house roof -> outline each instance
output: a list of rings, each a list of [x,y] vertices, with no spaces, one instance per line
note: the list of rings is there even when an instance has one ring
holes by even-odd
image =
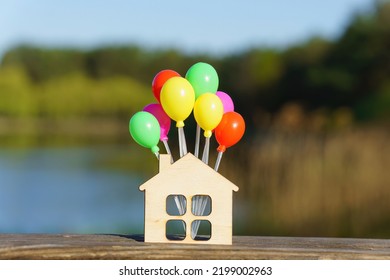
[[[153,177],[140,186],[139,189],[142,191],[156,187],[161,187],[161,182],[170,182],[181,181],[188,181],[192,179],[202,182],[202,177],[204,182],[212,181],[213,185],[221,185],[225,188],[230,188],[230,190],[237,192],[239,188],[237,186],[196,157],[190,153],[189,153],[184,156],[171,165],[166,167]]]

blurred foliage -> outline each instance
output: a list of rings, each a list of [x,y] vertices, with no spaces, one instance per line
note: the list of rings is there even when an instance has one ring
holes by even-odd
[[[25,70],[19,66],[8,66],[0,69],[0,90],[1,94],[0,111],[0,116],[15,117],[39,117],[52,119],[65,118],[113,117],[126,118],[131,114],[137,111],[146,104],[152,101],[147,87],[131,78],[120,76],[108,77],[97,80],[91,78],[82,73],[76,71],[53,77],[38,83],[33,83]]]
[[[74,117],[79,118],[110,117],[119,118],[130,115],[147,103],[154,102],[149,86],[155,74],[162,69],[174,69],[184,76],[188,68],[197,61],[206,61],[215,67],[220,77],[220,89],[227,92],[233,97],[238,112],[243,113],[250,129],[255,125],[263,124],[290,103],[299,104],[305,112],[333,112],[341,108],[349,108],[354,120],[390,119],[389,101],[390,97],[390,2],[378,2],[373,10],[358,14],[353,18],[343,34],[336,41],[330,41],[320,38],[313,38],[299,45],[283,50],[264,48],[251,49],[244,52],[220,57],[212,57],[204,55],[189,55],[173,49],[163,50],[147,50],[137,46],[127,46],[105,47],[88,51],[65,49],[50,49],[26,45],[17,47],[7,52],[2,59],[0,71],[0,117],[32,117],[53,118]]]
[[[390,163],[390,148],[388,144],[390,139],[390,131],[380,126],[364,125],[320,134],[274,130],[266,134],[258,135],[255,140],[256,145],[248,146],[238,145],[233,156],[229,152],[221,166],[220,172],[239,186],[241,190],[235,195],[242,204],[243,209],[237,209],[235,222],[240,224],[235,234],[298,236],[323,236],[385,238],[390,238],[390,215],[388,203],[390,197],[388,167]],[[296,109],[289,108],[290,112],[300,113]]]

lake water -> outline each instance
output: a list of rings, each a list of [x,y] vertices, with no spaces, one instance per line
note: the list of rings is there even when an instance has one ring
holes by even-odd
[[[129,172],[106,168],[99,168],[94,164],[99,157],[113,153],[120,153],[120,147],[95,148],[64,148],[0,149],[0,233],[143,233],[143,193],[138,190],[138,186],[147,179]]]

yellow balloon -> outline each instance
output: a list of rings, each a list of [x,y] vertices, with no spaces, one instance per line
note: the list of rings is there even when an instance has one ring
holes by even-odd
[[[185,78],[181,77],[172,77],[164,83],[163,87],[162,87],[160,96],[161,104],[164,110],[170,118],[176,121],[176,127],[184,127],[184,120],[188,118],[192,111],[194,106],[195,100],[195,95],[194,90],[192,86]]]
[[[212,130],[216,128],[220,122],[222,118],[224,110],[222,102],[218,96],[212,93],[205,93],[200,96],[197,99],[194,106],[194,116],[196,121],[203,130],[205,131],[204,134],[205,137],[211,137],[212,133]]]

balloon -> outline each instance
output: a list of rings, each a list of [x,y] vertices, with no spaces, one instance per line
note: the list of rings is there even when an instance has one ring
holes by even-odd
[[[176,127],[184,127],[184,120],[188,118],[191,113],[194,106],[195,100],[195,94],[193,88],[189,82],[185,78],[179,77],[172,77],[165,83],[161,90],[161,104],[164,110],[170,118],[176,121]]]
[[[160,135],[160,127],[158,121],[151,113],[142,111],[133,115],[129,122],[129,130],[132,137],[138,144],[144,147],[151,149],[154,154],[158,153],[159,149],[157,145],[159,141]]]
[[[221,100],[223,104],[224,112],[225,113],[234,111],[234,105],[232,100],[230,96],[226,93],[221,91],[217,91],[216,94]]]
[[[240,114],[236,112],[226,112],[223,116],[221,121],[215,130],[215,135],[216,139],[219,144],[218,151],[223,152],[228,148],[234,145],[239,142],[243,135],[245,131],[245,124],[244,120]]]
[[[212,134],[212,130],[217,127],[221,120],[223,115],[223,106],[222,102],[219,97],[214,94],[210,93],[204,93],[196,100],[194,108],[194,115],[195,119],[201,128],[205,131],[204,134],[205,137],[210,137]]]
[[[180,74],[179,74],[175,71],[168,69],[164,70],[163,70],[158,73],[157,73],[152,82],[152,90],[155,97],[159,103],[161,103],[160,98],[160,96],[161,90],[165,82],[169,79],[173,77],[180,77]]]
[[[201,62],[198,62],[190,67],[185,76],[186,79],[190,82],[194,89],[195,93],[196,99],[203,94],[207,92],[212,93],[216,93],[219,84],[219,80],[218,75],[215,69],[209,64]]]
[[[161,104],[153,103],[155,104],[150,104],[144,107],[143,111],[151,113],[158,121],[158,122],[160,126],[160,141],[164,141],[168,140],[168,136],[167,136],[169,132],[171,124],[171,120],[162,107]]]

